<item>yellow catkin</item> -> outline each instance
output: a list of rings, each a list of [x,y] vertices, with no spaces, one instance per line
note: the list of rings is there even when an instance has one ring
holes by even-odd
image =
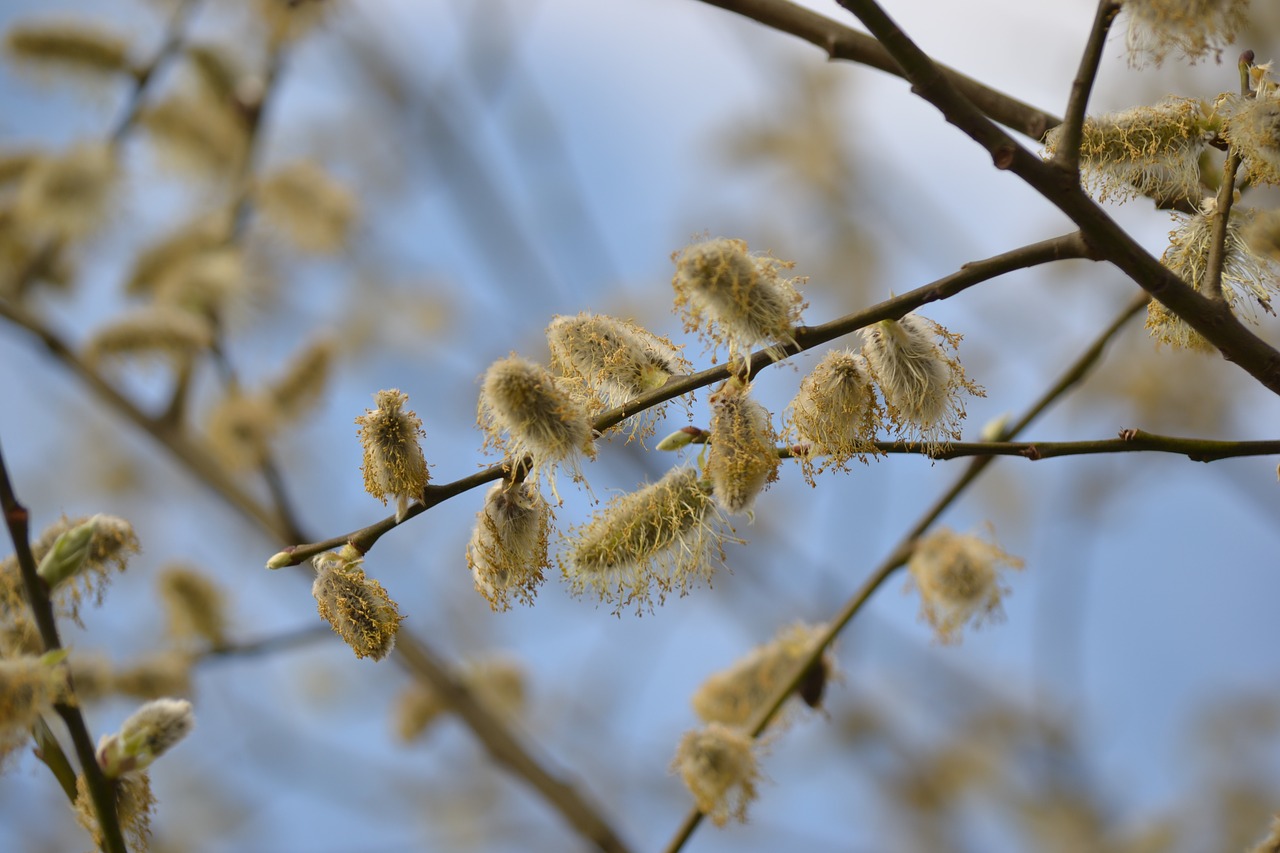
[[[703,728],[686,732],[679,743],[671,771],[679,773],[694,799],[697,808],[709,817],[716,826],[724,826],[730,818],[745,823],[749,804],[758,797],[756,787],[760,777],[754,741],[744,731],[717,723],[711,723]]]
[[[672,589],[684,594],[699,578],[709,580],[716,563],[723,559],[721,521],[709,489],[694,468],[676,468],[654,483],[613,499],[586,524],[576,529],[568,540],[562,567],[575,595],[589,590],[615,605],[615,612],[634,602],[638,612],[652,605],[655,588],[659,603]]]
[[[961,337],[920,315],[908,314],[899,320],[884,320],[864,330],[863,356],[883,395],[888,418],[902,438],[919,439],[930,449],[946,446],[960,436],[960,425],[966,414],[964,394],[983,396],[983,389],[968,380],[958,360],[948,354],[947,349],[954,349]]]
[[[768,643],[758,647],[726,669],[712,674],[698,688],[691,699],[696,715],[706,723],[716,722],[739,727],[746,726],[782,686],[801,662],[811,655],[825,630],[821,625],[814,626],[798,623],[784,628]],[[835,672],[836,663],[833,654],[827,649],[817,660],[809,683],[814,692],[807,694],[801,689],[801,695],[807,703],[816,706],[821,700],[821,688]]]
[[[195,719],[191,701],[166,697],[152,700],[141,706],[122,723],[119,732],[103,736],[97,745],[96,756],[99,765],[108,778],[116,778],[144,770],[186,737],[195,727]]]
[[[487,434],[487,443],[504,449],[517,459],[526,455],[531,459],[530,479],[536,481],[546,476],[556,497],[554,471],[561,464],[568,465],[577,481],[582,478],[578,459],[584,454],[591,458],[595,456],[594,437],[586,407],[575,398],[543,367],[513,354],[492,364],[485,373],[478,407],[477,422]]]
[[[83,599],[87,596],[92,598],[94,604],[101,604],[113,572],[118,573],[125,571],[130,557],[140,551],[140,544],[130,522],[122,518],[105,514],[94,516],[95,527],[84,562],[74,576],[58,584],[51,594],[58,614],[81,624],[79,609]],[[31,546],[35,560],[39,564],[61,535],[92,520],[86,517],[70,519],[65,516],[43,530]]]
[[[1226,127],[1225,134],[1229,142],[1243,157],[1242,179],[1253,183],[1280,184],[1280,97],[1231,98],[1235,108],[1231,112]]]
[[[114,152],[106,144],[82,144],[60,156],[40,158],[27,169],[17,190],[13,209],[17,222],[36,234],[66,240],[74,240],[90,234],[106,220],[112,205],[118,174]]]
[[[389,499],[395,499],[397,523],[405,518],[411,500],[420,498],[429,480],[428,470],[419,441],[424,434],[421,421],[412,410],[405,408],[409,396],[397,389],[381,390],[374,396],[377,407],[356,418],[363,454],[363,470],[365,490],[386,504]]]
[[[164,567],[158,578],[158,588],[168,616],[169,630],[175,637],[186,640],[195,639],[215,648],[225,645],[228,620],[226,601],[222,590],[207,574],[185,565],[177,564]]]
[[[575,316],[556,316],[546,330],[554,368],[558,370],[570,389],[583,397],[592,413],[618,407],[661,386],[672,376],[689,372],[690,364],[680,354],[680,349],[664,337],[656,335],[632,322],[607,316],[583,313]],[[660,417],[665,404],[650,409],[632,420],[632,433],[651,434],[653,422]]]
[[[1238,317],[1256,323],[1255,303],[1270,311],[1270,301],[1280,288],[1277,283],[1275,268],[1254,252],[1245,236],[1252,215],[1248,209],[1233,208],[1227,227],[1221,271],[1221,285],[1224,299]],[[1193,215],[1174,214],[1178,227],[1170,233],[1170,244],[1160,261],[1190,286],[1203,293],[1205,289],[1214,225],[1217,216],[1215,199],[1205,199],[1199,212]],[[1191,351],[1212,352],[1214,347],[1189,325],[1155,300],[1148,304],[1147,330],[1158,342]]]
[[[195,258],[224,246],[229,242],[231,234],[230,217],[221,212],[213,215],[202,217],[186,224],[143,249],[137,256],[125,285],[126,292],[132,295],[149,295],[154,293],[167,278],[183,274],[183,269]]]
[[[267,392],[276,404],[281,417],[293,419],[305,414],[314,407],[327,387],[336,355],[337,345],[333,337],[326,335],[313,339],[292,358],[281,375],[269,385]]]
[[[799,324],[804,303],[795,286],[796,280],[784,278],[779,272],[794,265],[771,257],[749,254],[747,244],[740,240],[719,238],[692,244],[672,257],[677,266],[673,281],[676,308],[684,314],[686,330],[697,332],[717,346],[726,345],[731,359],[746,356],[752,347],[765,346],[775,358],[780,357],[783,346],[794,343],[794,327]]]
[[[127,666],[119,668],[111,675],[110,688],[113,693],[141,699],[155,699],[171,696],[187,696],[193,693],[191,678],[193,657],[180,652],[165,652],[138,660]]]
[[[856,456],[865,461],[867,456],[876,452],[874,442],[882,414],[864,357],[849,351],[830,351],[801,382],[798,393],[790,405],[790,432],[801,445],[796,451],[811,483],[813,472],[832,467],[845,469],[849,460]]]
[[[320,615],[328,621],[333,629],[352,649],[358,658],[370,657],[380,661],[391,651],[402,620],[397,606],[378,581],[367,578],[361,566],[362,560],[347,553],[342,552],[327,552],[312,560],[317,572],[312,591]]]
[[[503,482],[491,487],[479,514],[465,555],[476,587],[496,611],[509,610],[512,597],[524,604],[532,605],[536,591],[544,579],[544,569],[548,567],[548,539],[550,508],[533,483],[510,484]]]
[[[1006,553],[996,545],[973,535],[957,533],[943,526],[919,541],[908,560],[911,583],[919,592],[921,600],[921,615],[934,629],[939,642],[946,644],[959,642],[961,629],[967,624],[976,625],[1001,618],[1001,600],[1008,591],[1001,578],[1001,568],[1022,569],[1021,560]]]
[[[333,252],[346,244],[357,216],[357,205],[354,196],[316,163],[304,161],[283,167],[264,178],[257,190],[258,203],[267,220],[284,233],[301,249],[313,252]]]
[[[247,154],[248,138],[244,121],[225,105],[207,98],[179,93],[144,110],[139,120],[164,159],[177,169],[203,174],[225,175],[236,169]]]
[[[1193,63],[1210,56],[1220,60],[1223,48],[1234,42],[1237,33],[1247,26],[1249,0],[1126,0],[1123,9],[1128,18],[1127,43],[1131,65],[1140,66],[1150,61],[1159,66],[1169,55],[1179,55]]]
[[[134,772],[116,779],[109,780],[117,814],[129,849],[135,851],[147,851],[150,847],[152,814],[156,801],[151,789],[149,775],[145,772]],[[103,836],[85,778],[81,774],[77,779],[77,795],[74,807],[77,822],[90,834],[97,849],[105,849]]]
[[[279,430],[278,408],[270,398],[260,393],[248,393],[236,390],[223,397],[209,412],[205,426],[209,443],[221,461],[229,467],[238,470],[253,469],[261,465],[269,449],[270,442]]]
[[[138,309],[118,318],[96,331],[85,345],[85,358],[95,363],[126,357],[145,357],[179,361],[187,359],[212,345],[214,337],[213,328],[207,319],[173,306],[155,306]]]
[[[1082,127],[1080,161],[1083,183],[1099,201],[1124,201],[1139,195],[1150,196],[1160,201],[1198,200],[1201,194],[1199,160],[1212,135],[1212,122],[1201,102],[1195,99],[1171,97],[1153,106],[1139,106],[1116,113],[1086,118]],[[1047,155],[1055,154],[1063,130],[1058,125],[1047,136],[1045,142]]]
[[[706,469],[717,503],[729,513],[750,513],[759,492],[776,478],[780,462],[776,444],[777,440],[768,410],[749,396],[750,386],[736,379],[729,379],[710,399],[712,413]]]
[[[97,77],[129,72],[131,68],[128,57],[129,46],[124,38],[103,27],[82,21],[37,22],[21,22],[11,26],[5,34],[4,45],[7,55],[16,62],[53,70],[61,70]]]

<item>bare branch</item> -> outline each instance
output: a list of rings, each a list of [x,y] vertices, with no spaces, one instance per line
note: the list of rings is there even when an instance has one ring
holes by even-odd
[[[1096,14],[1069,97],[1060,143],[1053,162],[1062,169],[1078,175],[1082,130],[1089,97],[1096,75],[1109,29],[1120,9],[1120,4],[1114,0],[1100,0]]]

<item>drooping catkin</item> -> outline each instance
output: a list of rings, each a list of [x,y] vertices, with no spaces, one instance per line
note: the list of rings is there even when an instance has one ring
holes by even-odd
[[[338,552],[327,552],[314,558],[313,565],[317,572],[312,591],[320,615],[328,621],[333,629],[352,649],[358,658],[370,657],[380,661],[392,650],[402,617],[397,606],[378,581],[366,577],[362,567],[362,559],[349,544]]]
[[[1249,0],[1126,0],[1122,8],[1128,17],[1127,40],[1130,64],[1137,67],[1149,60],[1158,66],[1170,55],[1180,55],[1192,63],[1210,56],[1220,60],[1223,47],[1234,42],[1237,33],[1247,26]]]
[[[105,144],[81,144],[61,156],[41,156],[25,171],[14,200],[13,213],[18,223],[29,231],[46,238],[73,240],[89,235],[108,218],[118,177],[118,169],[114,152]]]
[[[729,513],[750,513],[757,495],[776,478],[780,462],[776,445],[777,439],[768,410],[749,396],[750,385],[732,377],[711,398],[712,417],[705,471],[712,484],[716,502]]]
[[[617,407],[661,386],[672,376],[689,372],[690,364],[680,354],[680,350],[666,338],[652,333],[632,322],[607,316],[583,313],[575,316],[556,316],[546,330],[553,365],[561,374],[570,389],[586,398],[589,411],[596,412]],[[663,405],[649,409],[635,420],[632,431],[651,432],[653,420],[660,416]]]
[[[1276,275],[1276,268],[1253,251],[1244,235],[1251,218],[1251,211],[1233,207],[1227,226],[1221,269],[1221,285],[1223,297],[1236,315],[1251,322],[1256,322],[1255,302],[1271,312],[1270,300],[1280,289]],[[1179,225],[1170,234],[1170,244],[1161,258],[1162,263],[1198,292],[1205,293],[1209,258],[1213,241],[1212,235],[1217,214],[1216,200],[1208,197],[1195,215],[1173,214]],[[1215,348],[1188,324],[1155,299],[1148,304],[1147,330],[1158,342],[1195,351],[1212,352]]]
[[[197,640],[215,649],[225,645],[227,639],[228,617],[225,596],[221,588],[206,574],[184,564],[171,564],[162,569],[158,578],[158,587],[167,614],[169,630],[175,637],[184,640]]]
[[[759,646],[728,668],[712,674],[699,687],[692,697],[692,705],[699,718],[708,723],[716,722],[737,727],[746,726],[782,686],[801,662],[811,655],[825,630],[824,626],[799,623],[784,627],[769,643]],[[805,679],[818,687],[812,693],[801,697],[812,707],[816,707],[821,701],[821,687],[837,670],[834,656],[829,649],[821,654],[813,666],[813,676]]]
[[[544,569],[548,567],[548,537],[551,509],[534,484],[527,482],[514,484],[503,482],[489,488],[465,554],[476,588],[497,612],[509,610],[513,596],[522,604],[532,605],[538,587],[544,581]]]
[[[574,530],[567,542],[562,568],[575,595],[591,590],[603,600],[615,604],[615,613],[634,602],[638,611],[652,606],[655,587],[660,604],[668,591],[677,590],[682,596],[699,577],[709,581],[716,560],[723,560],[724,531],[708,484],[703,483],[695,468],[674,468],[658,481],[611,500],[590,522]]]
[[[315,162],[301,161],[281,168],[262,179],[257,191],[258,202],[266,219],[282,231],[302,250],[319,253],[335,252],[346,245],[357,216],[357,204],[354,196]]]
[[[180,363],[212,345],[214,338],[213,328],[208,319],[176,307],[156,305],[137,309],[98,329],[85,345],[85,358],[94,363],[126,357],[144,357]]]
[[[35,68],[68,72],[93,78],[99,78],[131,71],[128,55],[129,45],[123,37],[101,26],[83,21],[20,22],[11,25],[5,34],[4,45],[6,54],[12,61]]]
[[[424,434],[421,421],[412,410],[404,408],[409,396],[396,389],[378,391],[375,395],[376,408],[368,411],[354,421],[361,427],[359,434],[363,452],[363,472],[366,491],[386,504],[389,498],[396,499],[396,522],[404,521],[411,499],[420,498],[429,480],[429,474],[419,439]]]
[[[864,330],[863,356],[884,397],[887,415],[901,437],[919,439],[930,449],[946,446],[960,436],[960,424],[966,415],[964,395],[984,396],[982,389],[967,379],[959,361],[946,352],[954,349],[962,337],[921,316],[911,312],[898,320],[884,320]]]
[[[790,431],[804,446],[798,454],[811,483],[815,457],[820,457],[815,470],[822,471],[829,467],[846,468],[848,461],[856,456],[865,461],[867,455],[875,452],[874,440],[882,418],[882,413],[865,359],[862,355],[846,350],[829,352],[801,382],[798,393],[791,403]]]
[[[576,481],[582,479],[578,458],[584,454],[591,458],[595,455],[592,430],[587,409],[557,382],[544,367],[514,355],[492,363],[484,375],[476,420],[487,435],[486,444],[502,448],[517,460],[528,454],[532,462],[528,477],[536,482],[545,474],[557,499],[554,475],[556,467],[563,464],[570,468]]]
[[[146,851],[150,849],[152,811],[157,801],[151,789],[148,772],[138,771],[109,781],[115,807],[128,849],[132,851]],[[105,849],[104,838],[85,777],[82,772],[77,778],[77,794],[74,806],[77,823],[90,834],[97,849]]]
[[[795,286],[796,280],[784,278],[779,272],[794,265],[768,256],[750,255],[745,241],[720,238],[692,244],[673,256],[676,266],[673,282],[676,308],[684,314],[686,330],[697,332],[716,346],[726,345],[731,360],[747,356],[752,347],[766,346],[775,358],[780,357],[782,347],[794,342],[794,329],[800,322],[804,303]]]
[[[711,723],[701,729],[686,732],[679,743],[671,771],[679,773],[694,799],[697,808],[709,817],[716,826],[724,826],[731,816],[739,822],[746,822],[747,807],[757,796],[756,785],[761,777],[755,752],[756,744],[749,735],[738,729],[718,723]]]
[[[1248,98],[1231,97],[1230,103],[1235,107],[1230,110],[1224,133],[1230,145],[1243,156],[1242,179],[1253,183],[1280,184],[1280,98],[1273,95]]]
[[[1141,194],[1165,201],[1198,200],[1201,194],[1199,160],[1213,134],[1213,121],[1199,100],[1171,97],[1153,106],[1139,106],[1108,115],[1087,117],[1082,127],[1080,162],[1083,184],[1100,201],[1113,199],[1121,202]],[[1063,130],[1058,125],[1045,138],[1046,153],[1051,156],[1056,153]]]
[[[995,544],[970,534],[960,534],[942,526],[917,542],[908,560],[910,582],[919,592],[921,600],[921,617],[930,623],[939,642],[946,644],[959,642],[961,629],[967,624],[977,625],[1002,618],[1001,600],[1008,591],[1001,578],[1001,568],[1022,569],[1023,561],[1005,552]]]

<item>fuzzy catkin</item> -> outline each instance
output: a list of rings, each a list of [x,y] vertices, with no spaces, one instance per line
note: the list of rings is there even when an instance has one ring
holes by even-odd
[[[548,566],[548,537],[550,508],[533,483],[497,483],[488,491],[466,551],[466,557],[477,591],[487,599],[494,610],[503,611],[509,609],[513,597],[524,604],[531,605],[538,587],[544,581],[544,568]]]
[[[933,626],[938,641],[947,644],[959,642],[961,627],[970,623],[976,625],[1001,618],[1001,600],[1008,590],[1001,580],[1000,567],[1020,569],[1023,564],[1021,560],[1006,553],[996,545],[970,534],[959,534],[943,526],[921,539],[916,545],[907,562],[912,584],[920,592],[921,616]]]
[[[713,570],[712,556],[720,556],[723,536],[719,529],[715,503],[695,468],[676,468],[668,472],[663,478],[636,491],[616,497],[588,523],[578,528],[568,542],[562,567],[575,595],[591,589],[604,600],[614,602],[618,610],[634,601],[639,609],[652,603],[654,586],[660,600],[673,588],[683,594],[697,578],[709,578]]]
[[[429,480],[428,470],[418,438],[425,434],[421,427],[422,423],[413,411],[405,408],[409,396],[396,389],[379,391],[375,396],[376,408],[355,419],[361,428],[359,433],[364,455],[363,469],[365,490],[385,503],[390,498],[396,499],[396,522],[404,521],[411,500],[421,496]]]
[[[694,799],[698,809],[706,814],[716,826],[724,826],[731,816],[739,822],[745,822],[748,805],[757,797],[756,784],[760,777],[754,743],[750,736],[738,729],[713,722],[703,728],[686,732],[679,744],[671,769],[679,773]]]
[[[771,257],[750,255],[745,241],[719,238],[692,244],[672,257],[677,266],[673,281],[677,308],[684,313],[686,330],[698,332],[717,345],[726,345],[731,359],[745,357],[753,346],[766,346],[775,359],[780,357],[783,346],[794,343],[794,327],[799,324],[804,303],[792,279],[785,279],[779,272],[794,265]]]
[[[799,663],[811,655],[825,631],[825,626],[798,623],[784,628],[768,643],[758,647],[726,669],[712,674],[698,688],[691,700],[695,713],[706,723],[714,722],[739,727],[745,726],[773,696]],[[827,649],[818,658],[814,665],[824,681],[835,671],[835,658]]]
[[[370,657],[380,661],[392,650],[402,617],[397,606],[378,581],[366,577],[361,565],[362,560],[346,552],[352,549],[348,546],[341,552],[327,552],[313,559],[317,574],[312,590],[320,615],[328,621],[333,629],[351,648],[358,658]]]
[[[874,440],[881,413],[864,356],[846,350],[829,352],[801,382],[799,390],[791,405],[791,427],[798,441],[808,443],[800,457],[807,474],[813,469],[813,456],[827,457],[820,464],[819,471],[829,467],[844,467],[851,458],[875,452]]]
[[[476,420],[488,435],[488,443],[501,446],[517,458],[527,455],[533,460],[529,477],[536,482],[545,472],[555,495],[554,470],[560,464],[568,465],[579,479],[578,458],[582,453],[594,458],[593,433],[586,408],[556,382],[548,370],[533,362],[514,355],[491,364],[484,377]]]
[[[777,440],[768,410],[749,396],[750,386],[732,378],[711,398],[712,416],[706,469],[717,503],[729,513],[750,513],[757,495],[776,478],[780,462],[776,445]]]

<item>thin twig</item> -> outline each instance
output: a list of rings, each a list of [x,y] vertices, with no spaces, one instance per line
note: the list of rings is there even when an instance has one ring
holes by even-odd
[[[149,63],[138,70],[135,76],[135,82],[124,109],[109,135],[110,145],[117,145],[133,127],[141,113],[146,94],[151,83],[160,70],[181,51],[189,21],[201,0],[180,0],[170,15],[160,47]]]
[[[1078,175],[1082,130],[1089,98],[1096,76],[1109,29],[1120,9],[1120,4],[1114,0],[1100,0],[1096,14],[1077,74],[1073,81],[1061,133],[1061,138],[1053,163],[1073,175]]]
[[[769,28],[796,36],[817,46],[826,52],[830,58],[855,62],[901,77],[904,73],[891,55],[873,38],[818,13],[785,0],[703,0],[706,4],[719,7],[756,21]],[[982,84],[950,68],[942,67],[943,72],[956,88],[993,120],[1036,140],[1042,140],[1049,130],[1060,123],[1061,119]]]
[[[747,726],[753,738],[759,736],[798,687],[806,674],[834,639],[892,573],[907,561],[917,541],[975,480],[996,457],[985,456],[974,459],[963,474],[922,516],[884,560],[863,583],[832,620],[828,622],[810,652],[797,662],[790,675],[760,708]],[[1109,342],[1146,304],[1145,298],[1128,305],[1067,370],[1005,433],[1006,438],[1013,437],[1068,390],[1079,383],[1100,358]],[[703,813],[695,807],[686,816],[665,851],[675,853],[681,849],[702,821]]]
[[[1156,260],[1087,195],[1074,177],[1018,145],[958,91],[947,76],[883,11],[874,0],[839,0],[840,4],[855,14],[897,61],[913,85],[913,91],[938,108],[946,118],[987,150],[997,168],[1012,171],[1068,216],[1076,224],[1099,257],[1109,261],[1218,348],[1226,358],[1239,366],[1272,391],[1280,395],[1280,353],[1244,326],[1223,301],[1209,300]]]
[[[959,271],[916,289],[824,324],[796,328],[794,336],[795,343],[780,347],[780,357],[762,349],[750,358],[750,375],[791,356],[829,342],[885,319],[897,319],[926,304],[952,297],[970,287],[1010,272],[1059,260],[1089,258],[1089,250],[1077,231],[1023,247],[986,259],[965,264]],[[728,378],[730,373],[729,365],[721,365],[692,374],[671,378],[661,387],[599,416],[593,423],[594,430],[599,433],[654,406]],[[318,542],[294,545],[273,558],[272,567],[296,565],[322,552],[340,547],[350,541],[364,554],[386,533],[398,525],[393,515],[366,527]],[[446,500],[504,476],[514,464],[510,459],[450,483],[427,486],[420,502],[410,507],[405,520],[420,514]]]
[[[1234,199],[1237,174],[1242,160],[1239,150],[1232,145],[1225,160],[1222,182],[1217,193],[1209,252],[1207,257],[1203,292],[1208,298],[1219,302],[1224,301],[1222,278],[1227,252],[1227,239],[1229,231],[1229,220]]]
[[[2,452],[0,452],[0,505],[13,543],[26,597],[38,629],[45,653],[55,652],[62,648],[48,589],[38,574],[29,539],[29,512],[19,502],[12,486]],[[66,702],[57,702],[54,707],[66,726],[76,752],[98,823],[105,853],[127,853],[115,803],[115,796],[96,759],[94,744],[79,708]]]

